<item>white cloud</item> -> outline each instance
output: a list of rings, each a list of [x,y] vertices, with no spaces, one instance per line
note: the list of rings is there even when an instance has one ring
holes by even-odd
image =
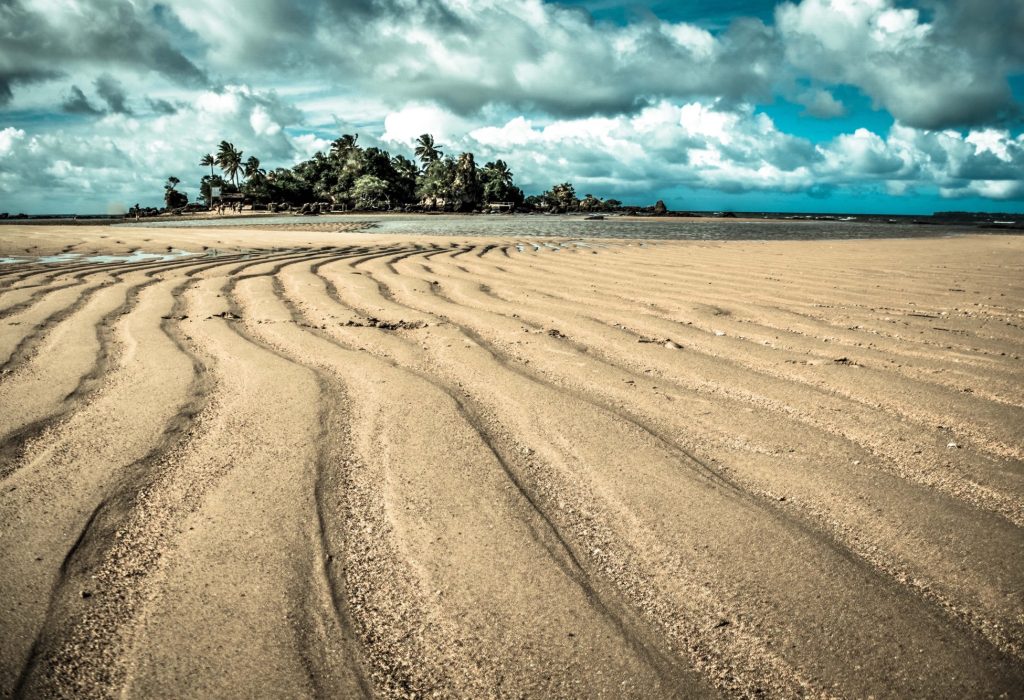
[[[16,143],[24,140],[26,136],[26,131],[12,127],[7,127],[0,131],[0,157],[8,156],[14,148]]]
[[[925,128],[980,123],[1013,108],[1013,101],[1006,79],[1007,67],[958,43],[934,24],[923,21],[918,9],[896,9],[893,0],[804,0],[798,4],[782,3],[775,10],[776,24],[789,66],[800,73],[827,83],[855,85],[871,96],[877,105],[888,110],[901,122]]]
[[[861,128],[818,145],[779,130],[772,120],[749,105],[731,109],[697,101],[680,105],[663,101],[631,117],[555,121],[541,126],[519,115],[499,127],[487,126],[471,131],[461,145],[487,157],[500,157],[511,163],[519,179],[540,190],[562,180],[576,181],[578,190],[602,186],[606,195],[629,194],[645,187],[671,188],[676,187],[706,188],[729,192],[762,191],[802,192],[880,183],[891,196],[910,195],[924,189],[949,197],[978,196],[995,199],[1021,198],[1024,185],[1024,135],[1013,138],[1008,131],[985,129],[966,132],[921,130],[897,124],[885,135]]]
[[[505,157],[528,188],[539,189],[564,178],[614,194],[678,186],[740,191],[876,184],[894,195],[939,191],[951,197],[1019,198],[1022,161],[1019,117],[1006,78],[1024,71],[1024,5],[1018,0],[929,0],[926,13],[898,0],[805,0],[778,5],[773,25],[739,17],[725,30],[711,32],[693,24],[647,18],[623,25],[594,21],[585,11],[539,0],[311,0],[300,4],[269,0],[222,4],[212,13],[206,0],[9,0],[0,4],[5,39],[0,45],[0,189],[6,202],[59,195],[73,202],[95,202],[106,187],[123,199],[159,196],[164,175],[199,176],[197,158],[225,138],[273,168],[326,149],[340,133],[360,133],[360,143],[408,153],[416,136],[431,132],[446,151],[475,150],[480,158]],[[895,116],[898,124],[886,134],[856,129],[818,145],[780,128],[757,109],[779,95],[804,107],[806,118],[853,117],[834,92],[839,85],[853,85]],[[69,95],[77,97],[75,115],[55,114]]]
[[[109,200],[159,203],[165,178],[174,174],[184,181],[180,188],[195,198],[199,180],[208,170],[197,165],[202,154],[215,151],[222,138],[231,141],[247,155],[257,155],[266,166],[291,165],[308,144],[289,137],[283,128],[301,121],[301,114],[272,93],[254,90],[246,86],[232,86],[221,92],[205,92],[175,113],[143,118],[133,115],[113,114],[92,121],[34,135],[8,126],[0,132],[0,190],[4,201],[16,196],[21,206],[39,211],[104,211]]]
[[[383,141],[409,146],[421,135],[425,133],[432,134],[439,143],[452,139],[456,136],[465,133],[470,123],[466,120],[436,105],[420,104],[422,105],[411,105],[390,113],[384,119],[384,133],[381,137]]]

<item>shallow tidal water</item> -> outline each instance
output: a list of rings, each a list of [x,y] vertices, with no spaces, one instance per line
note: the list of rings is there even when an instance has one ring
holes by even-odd
[[[508,216],[436,215],[387,216],[327,215],[311,217],[284,215],[254,218],[204,219],[134,223],[124,225],[161,228],[178,227],[261,226],[366,222],[381,233],[527,238],[542,237],[684,240],[796,240],[936,237],[978,232],[977,228],[948,226],[926,226],[907,223],[877,223],[853,221],[813,221],[768,219],[761,221],[726,219],[712,221],[680,219],[627,220],[616,217],[599,220],[587,220],[579,216],[521,215]]]
[[[85,255],[80,253],[68,252],[51,255],[35,256],[0,257],[0,264],[31,263],[41,263],[45,264],[56,263],[86,262],[91,263],[126,263],[166,261],[188,256],[194,253],[182,250],[173,250],[166,253],[148,253],[140,250],[136,250],[123,255],[102,254],[98,255]]]

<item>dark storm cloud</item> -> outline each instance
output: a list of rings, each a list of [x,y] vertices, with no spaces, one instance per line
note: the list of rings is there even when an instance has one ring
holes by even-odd
[[[93,115],[98,116],[104,114],[104,111],[94,106],[88,99],[79,87],[72,85],[68,94],[63,101],[61,107],[63,111],[70,114]]]
[[[776,9],[776,29],[782,39],[789,68],[827,84],[854,84],[902,123],[925,129],[957,128],[1005,122],[1019,113],[1006,77],[1021,68],[1021,32],[1024,27],[1024,6],[1017,0],[957,0],[951,3],[932,2],[930,23],[917,9],[892,2],[805,0],[798,4],[785,2]]]
[[[32,83],[55,78],[61,74],[57,71],[40,68],[2,68],[4,63],[0,62],[0,108],[9,103],[13,96],[13,89],[15,85]]]
[[[808,0],[780,3],[770,24],[763,3],[748,6],[757,17],[741,17],[745,3],[728,5],[735,18],[710,33],[694,24],[693,12],[670,11],[666,3],[654,3],[655,12],[630,11],[627,25],[595,20],[585,9],[530,2],[502,3],[484,0],[466,4],[445,0],[314,0],[301,3],[261,0],[212,6],[205,0],[178,0],[172,4],[121,0],[79,0],[44,15],[28,0],[5,0],[0,6],[4,42],[0,43],[0,104],[10,101],[12,86],[44,78],[56,71],[117,70],[152,71],[181,86],[207,86],[212,80],[271,86],[313,84],[374,96],[396,107],[412,100],[437,103],[465,116],[493,106],[563,118],[599,114],[635,113],[658,100],[723,99],[730,104],[763,103],[780,93],[805,106],[809,115],[826,118],[844,115],[844,106],[833,98],[829,88],[842,84],[855,85],[903,123],[927,129],[1006,123],[1020,116],[1006,77],[1024,66],[1024,5],[1018,0],[923,0],[926,13],[892,0]],[[817,85],[813,92],[790,88],[799,82]]]
[[[126,103],[127,97],[120,83],[115,79],[108,75],[102,75],[94,82],[96,89],[97,95],[107,103],[110,112],[124,114],[132,114]]]
[[[166,100],[161,99],[147,98],[146,101],[152,111],[157,114],[168,115],[172,115],[178,113],[178,108],[173,104]]]
[[[0,23],[3,39],[0,43],[0,103],[10,99],[12,85],[36,82],[94,66],[106,69],[117,67],[138,71],[154,71],[178,85],[199,86],[207,82],[206,74],[173,45],[174,38],[163,31],[141,10],[125,0],[86,0],[68,5],[62,12],[51,9],[44,14],[42,9],[25,0],[5,0],[0,6]]]
[[[723,96],[736,101],[768,97],[782,53],[770,29],[758,20],[738,20],[717,37],[690,25],[674,25],[654,19],[623,27],[597,23],[585,11],[539,4],[480,2],[468,8],[440,0],[345,3],[337,2],[305,3],[292,9],[272,0],[258,0],[241,8],[225,8],[218,14],[219,27],[209,28],[205,6],[194,2],[174,5],[181,22],[197,31],[206,31],[212,60],[219,73],[245,79],[247,69],[273,70],[280,80],[323,80],[330,84],[352,86],[400,105],[409,100],[438,102],[461,114],[472,114],[491,104],[530,111],[537,110],[559,117],[634,112],[662,97]]]
[[[198,1],[175,4],[183,25],[206,36],[210,59],[220,73],[246,79],[248,69],[270,70],[281,80],[318,80],[376,95],[398,107],[409,100],[435,102],[465,116],[494,105],[563,118],[599,114],[634,113],[660,99],[719,98],[733,104],[768,101],[782,90],[814,117],[831,118],[846,112],[827,89],[844,83],[858,87],[902,122],[927,129],[1005,122],[1017,113],[1006,75],[1020,68],[1024,9],[1018,0],[934,2],[924,15],[895,1],[815,0],[780,4],[773,24],[740,16],[712,34],[696,26],[640,13],[627,25],[595,21],[587,11],[553,4],[478,2],[466,6],[445,0],[319,1],[289,7],[275,0],[256,0],[242,8],[220,8],[212,30],[206,6]],[[786,87],[807,79],[819,86],[812,92]]]
[[[968,50],[972,56],[983,58],[989,63],[1019,69],[1024,65],[1024,4],[1017,0],[955,0],[949,3],[939,2],[925,2],[924,5],[934,10],[936,34],[941,41],[960,46]]]

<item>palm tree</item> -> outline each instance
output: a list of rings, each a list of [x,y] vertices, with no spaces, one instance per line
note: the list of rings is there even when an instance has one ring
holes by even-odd
[[[200,162],[200,166],[210,166],[211,179],[214,176],[213,167],[216,163],[216,160],[213,155],[208,153],[203,156]]]
[[[357,147],[356,143],[359,135],[345,134],[331,143],[330,156],[336,160],[340,160]]]
[[[488,163],[485,168],[490,176],[499,182],[505,187],[511,187],[513,184],[513,174],[507,165],[503,160],[498,159],[492,163]]]
[[[243,152],[236,149],[233,144],[224,140],[219,145],[217,157],[217,163],[228,178],[237,186],[239,173],[243,171],[242,158]]]
[[[254,156],[250,156],[244,164],[244,175],[247,179],[251,179],[255,177],[260,177],[266,174],[266,171],[260,167],[260,160]]]
[[[415,155],[423,162],[424,170],[431,163],[438,161],[443,156],[443,152],[438,149],[433,138],[430,134],[423,134],[416,141]]]

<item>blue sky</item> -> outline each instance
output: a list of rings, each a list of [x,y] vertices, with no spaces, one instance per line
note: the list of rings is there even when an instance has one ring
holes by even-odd
[[[794,211],[926,213],[938,210],[1024,211],[1024,41],[1024,4],[1017,0],[837,0],[688,2],[433,0],[337,0],[224,2],[212,13],[206,0],[7,0],[0,9],[0,212],[103,213],[139,203],[158,205],[166,176],[175,175],[194,199],[203,172],[197,161],[225,138],[272,169],[306,159],[343,133],[359,133],[360,143],[411,156],[413,138],[430,131],[448,152],[473,151],[480,160],[504,158],[528,194],[571,180],[579,191],[646,205],[661,197],[673,208]]]

